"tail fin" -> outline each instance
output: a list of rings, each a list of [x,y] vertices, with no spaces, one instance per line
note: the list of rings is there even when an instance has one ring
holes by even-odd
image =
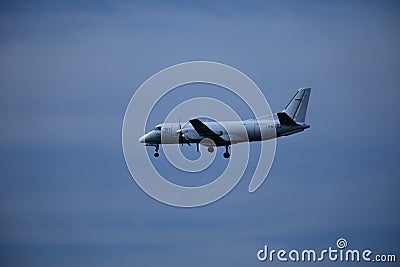
[[[306,113],[307,111],[307,107],[311,90],[311,88],[302,88],[298,90],[298,91],[283,111],[284,112],[291,118],[296,122],[303,123],[305,122]]]

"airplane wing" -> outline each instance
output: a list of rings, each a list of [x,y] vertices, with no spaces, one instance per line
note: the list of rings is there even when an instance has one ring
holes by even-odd
[[[189,121],[197,132],[197,133],[203,137],[212,139],[217,145],[219,145],[217,144],[223,145],[227,143],[227,141],[222,138],[214,132],[211,129],[198,119],[193,119]]]

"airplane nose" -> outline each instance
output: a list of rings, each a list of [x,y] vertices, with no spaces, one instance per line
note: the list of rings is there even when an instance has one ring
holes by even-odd
[[[140,137],[139,140],[140,143],[144,143],[145,141],[145,135],[144,135]]]

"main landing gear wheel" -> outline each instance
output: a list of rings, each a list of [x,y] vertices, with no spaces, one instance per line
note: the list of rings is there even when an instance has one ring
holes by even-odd
[[[228,146],[225,146],[226,150],[224,154],[223,153],[224,158],[229,158],[230,156],[229,152],[228,151]]]
[[[159,157],[159,152],[158,154],[159,147],[158,143],[155,147],[155,150],[154,157],[157,157],[155,158]]]
[[[213,153],[214,152],[214,148],[212,147],[208,147],[208,152]]]

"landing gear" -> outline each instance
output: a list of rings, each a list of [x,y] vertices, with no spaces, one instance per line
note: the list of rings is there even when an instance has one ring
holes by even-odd
[[[159,148],[159,144],[156,144],[155,146],[155,150],[154,157],[157,157],[155,158],[159,157],[159,153],[158,152]]]
[[[229,158],[230,156],[229,152],[228,151],[228,147],[230,146],[227,145],[225,146],[226,150],[224,154],[223,153],[224,158]]]
[[[214,152],[214,148],[212,147],[208,147],[208,152],[213,153]]]

